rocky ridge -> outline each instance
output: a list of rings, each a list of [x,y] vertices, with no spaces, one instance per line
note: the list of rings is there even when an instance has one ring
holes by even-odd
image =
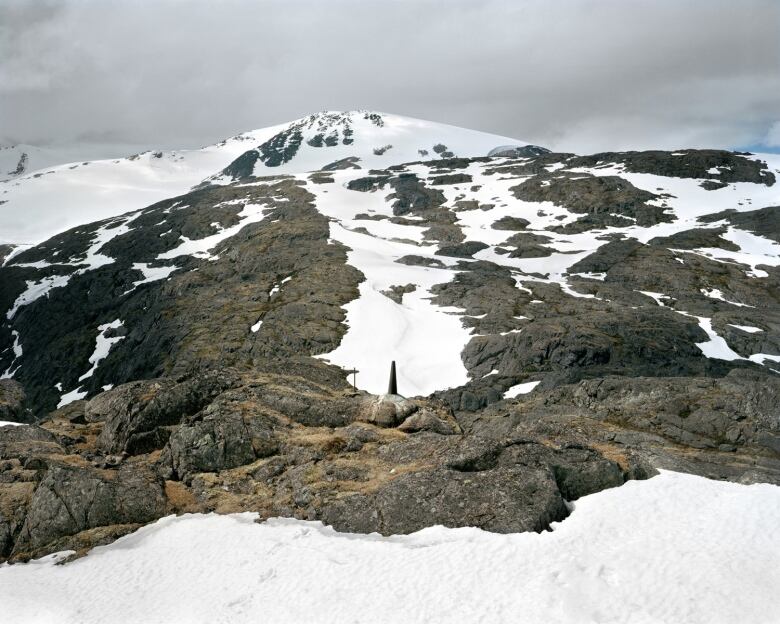
[[[544,530],[569,513],[566,501],[668,468],[724,479],[780,483],[780,305],[776,166],[748,155],[709,150],[604,154],[584,157],[538,151],[492,157],[454,157],[365,170],[357,156],[314,173],[257,177],[242,174],[231,184],[208,185],[137,211],[73,229],[13,256],[0,270],[0,373],[0,419],[37,424],[0,427],[0,557],[19,560],[63,549],[83,551],[171,512],[254,510],[262,515],[320,519],[340,530],[404,533],[432,524],[473,525],[496,531]],[[438,350],[417,344],[420,369],[362,336],[362,327],[390,315],[450,331]],[[384,376],[390,359],[400,360],[401,391],[415,398],[382,397],[371,376]],[[345,368],[358,367],[358,389],[351,387]],[[362,339],[366,361],[348,349]],[[454,366],[446,345],[460,353]],[[432,365],[440,377],[424,377]]]

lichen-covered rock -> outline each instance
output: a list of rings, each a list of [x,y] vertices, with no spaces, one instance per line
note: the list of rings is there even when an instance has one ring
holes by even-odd
[[[26,396],[22,385],[12,379],[0,379],[0,421],[19,422],[28,423],[34,421],[33,414],[28,410],[24,406]]]
[[[144,453],[162,447],[170,434],[164,427],[180,423],[185,417],[197,412],[223,391],[238,383],[238,377],[229,371],[209,371],[178,383],[168,379],[133,382],[113,389],[97,397],[88,403],[85,413],[87,420],[91,422],[105,420],[105,424],[98,440],[98,446],[107,453],[126,452],[130,454]]]
[[[407,417],[398,427],[399,430],[408,433],[412,433],[420,431],[428,431],[444,435],[451,435],[460,433],[460,429],[454,419],[445,418],[429,409],[425,408]]]
[[[525,181],[512,189],[518,199],[537,202],[548,201],[565,207],[572,212],[593,215],[611,215],[615,214],[635,219],[637,224],[644,227],[662,222],[670,222],[675,218],[662,207],[650,202],[659,199],[659,196],[636,187],[628,181],[616,176],[597,176],[578,174],[556,175],[547,177],[537,176]]]
[[[713,223],[724,219],[733,225],[764,237],[780,242],[780,206],[771,206],[751,211],[738,211],[734,209],[728,209],[724,211],[699,217],[699,221],[706,223]]]
[[[572,167],[593,167],[605,162],[615,162],[624,165],[627,171],[635,173],[643,173],[682,178],[711,179],[726,183],[747,182],[772,186],[775,182],[775,175],[768,170],[764,162],[746,157],[742,154],[723,150],[699,150],[691,149],[672,152],[652,150],[648,151],[607,152],[573,158],[569,163]]]
[[[236,413],[209,414],[207,409],[206,418],[199,422],[183,425],[172,434],[162,454],[160,462],[168,476],[187,481],[196,473],[215,472],[251,463],[258,459],[276,454],[279,449],[279,442],[273,431],[274,424],[270,418],[258,415],[245,418]]]
[[[50,467],[32,497],[24,524],[15,543],[13,556],[19,558],[33,556],[53,541],[96,527],[123,524],[146,523],[161,517],[165,512],[165,498],[162,485],[151,471],[138,468],[121,469],[117,472],[95,470],[90,468],[55,464]]]
[[[321,517],[323,521],[340,531],[361,532],[378,532],[386,535],[410,533],[435,524],[453,527],[476,526],[495,532],[543,531],[549,528],[551,522],[562,520],[569,514],[553,477],[549,471],[519,467],[503,468],[476,472],[461,472],[442,468],[402,475],[377,492],[366,495],[355,494],[338,501],[323,510]]]
[[[65,450],[56,436],[47,430],[35,425],[23,425],[21,426],[6,426],[0,427],[0,459],[7,459],[14,458],[23,460],[38,455],[64,453]]]
[[[721,445],[753,445],[780,457],[780,421],[778,409],[780,402],[780,379],[775,375],[745,370],[735,371],[720,379],[644,378],[627,379],[616,377],[581,382],[570,395],[575,405],[585,407],[600,418],[626,423],[644,430],[651,430],[678,442],[699,448],[717,448]]]
[[[470,258],[476,253],[488,247],[488,245],[479,241],[465,241],[465,242],[442,246],[436,253],[438,255],[463,258]]]

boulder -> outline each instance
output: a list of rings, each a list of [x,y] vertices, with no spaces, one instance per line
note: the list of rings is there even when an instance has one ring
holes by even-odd
[[[114,454],[124,452],[131,454],[145,453],[163,447],[169,435],[169,431],[163,427],[179,424],[186,416],[196,413],[222,392],[237,383],[237,377],[230,372],[210,371],[179,382],[169,379],[162,379],[132,382],[108,391],[91,400],[86,406],[85,417],[90,422],[105,420],[105,425],[98,439],[98,447],[105,452]]]
[[[384,535],[405,534],[438,524],[450,527],[478,526],[486,530],[503,533],[548,530],[551,522],[563,520],[569,514],[551,471],[521,467],[502,467],[497,469],[475,472],[464,472],[443,468],[400,475],[377,492],[366,495],[355,494],[336,501],[322,511],[321,519],[338,530],[363,533],[378,532]]]
[[[251,463],[258,459],[276,454],[280,448],[273,430],[272,420],[268,417],[256,415],[244,417],[236,413],[207,415],[205,420],[180,426],[171,436],[164,450],[160,460],[165,476],[188,481],[195,473],[216,472]]]
[[[460,433],[460,429],[454,419],[447,419],[442,417],[428,409],[423,409],[408,416],[398,427],[398,429],[407,433],[412,433],[422,431],[428,431],[444,435],[450,435]]]
[[[411,414],[417,410],[417,405],[411,401],[398,395],[388,394],[373,397],[365,401],[358,415],[357,420],[370,423],[382,427],[393,427],[401,423]]]
[[[65,453],[65,450],[56,436],[47,430],[35,425],[24,425],[20,426],[8,426],[0,427],[0,459],[9,459],[14,458],[22,461],[35,456],[52,454]]]
[[[124,524],[139,524],[153,521],[165,514],[166,506],[162,483],[150,470],[137,467],[112,471],[104,471],[61,464],[52,464],[32,497],[24,524],[15,542],[12,556],[19,558],[32,556],[55,540],[97,527]]]

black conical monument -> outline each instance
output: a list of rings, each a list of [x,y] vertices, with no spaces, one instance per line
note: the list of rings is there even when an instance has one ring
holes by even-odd
[[[397,385],[396,370],[396,365],[395,361],[392,361],[390,371],[390,375],[388,389],[388,394],[393,395],[398,395]]]

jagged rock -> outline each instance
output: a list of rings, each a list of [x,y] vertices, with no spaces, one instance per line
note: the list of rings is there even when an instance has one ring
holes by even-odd
[[[529,258],[546,257],[552,255],[553,249],[546,245],[553,240],[545,235],[523,232],[511,235],[502,245],[515,248],[507,255],[511,258]]]
[[[0,557],[6,557],[10,552],[13,543],[10,524],[0,515]]]
[[[163,447],[170,433],[164,427],[180,423],[183,418],[200,410],[216,396],[239,381],[237,376],[227,371],[211,371],[180,383],[167,379],[134,382],[112,389],[96,398],[87,405],[85,413],[87,421],[105,420],[105,425],[98,439],[98,447],[109,453],[126,452],[132,454],[142,453]]]
[[[0,559],[6,559],[11,553],[16,537],[24,524],[27,508],[37,483],[33,480],[19,481],[8,483],[0,483]]]
[[[775,375],[757,371],[736,370],[719,379],[645,378],[628,379],[611,377],[581,382],[571,396],[573,403],[591,410],[597,417],[629,424],[636,428],[653,431],[678,442],[697,448],[717,448],[723,444],[756,446],[780,457],[780,421],[777,417],[777,407],[780,403],[780,379]]]
[[[453,210],[457,212],[469,211],[474,210],[480,209],[481,205],[477,200],[457,200],[454,205]]]
[[[404,285],[394,285],[382,292],[385,295],[396,303],[401,304],[403,299],[403,295],[408,293],[415,292],[417,288],[415,284],[408,284]]]
[[[677,232],[670,236],[653,238],[649,242],[650,245],[656,245],[673,248],[684,249],[694,249],[702,247],[711,247],[734,251],[739,251],[739,246],[721,237],[728,230],[724,227],[718,228],[700,228],[685,230]]]
[[[352,156],[337,160],[322,167],[322,171],[332,171],[350,169],[362,169],[357,163],[360,161],[360,158]]]
[[[622,163],[630,173],[644,173],[683,178],[712,179],[727,183],[740,182],[748,182],[770,186],[775,183],[775,175],[767,170],[766,163],[747,158],[743,155],[723,150],[704,150],[683,150],[674,152],[652,151],[607,152],[572,158],[567,165],[571,167],[593,167],[605,162]],[[717,169],[718,173],[711,173],[711,169]]]
[[[674,220],[673,216],[665,212],[664,208],[648,202],[659,199],[658,195],[635,187],[628,181],[616,176],[568,175],[556,175],[554,176],[537,176],[529,179],[512,189],[516,198],[528,201],[548,201],[565,207],[572,212],[594,215],[606,215],[615,214],[636,219],[636,224],[644,227]],[[627,226],[632,221],[625,221]]]
[[[300,383],[292,393],[287,389],[281,389],[277,387],[261,386],[255,389],[254,399],[264,408],[283,415],[292,421],[310,427],[328,426],[333,427],[344,426],[356,420],[358,413],[362,410],[361,400],[356,397],[341,397],[326,393],[308,383]]]
[[[171,436],[161,457],[160,465],[169,467],[171,473],[166,475],[189,481],[194,473],[215,472],[251,463],[257,459],[273,455],[279,451],[278,441],[273,431],[274,425],[270,418],[257,415],[244,417],[235,413],[220,413],[222,410],[209,408],[205,411],[204,420],[180,426]]]
[[[428,188],[423,181],[419,179],[417,175],[409,173],[403,173],[398,176],[388,179],[395,192],[388,197],[394,200],[392,206],[394,216],[402,216],[414,212],[433,210],[444,204],[446,199],[441,190]]]
[[[11,253],[15,249],[15,245],[5,244],[0,244],[0,265],[2,265],[5,260]]]
[[[461,173],[456,173],[452,174],[448,174],[430,177],[429,183],[433,185],[443,185],[472,183],[472,176]]]
[[[397,259],[396,262],[407,265],[416,266],[424,266],[441,268],[445,266],[443,262],[434,258],[412,255],[406,255]]]
[[[495,221],[491,226],[493,229],[500,230],[518,231],[523,230],[531,223],[528,220],[518,217],[505,216]]]
[[[713,223],[724,219],[733,225],[761,236],[780,242],[780,206],[773,206],[751,211],[739,212],[733,209],[729,209],[721,212],[700,217],[699,221],[706,223]]]
[[[325,172],[319,171],[313,173],[309,175],[308,179],[316,184],[331,184],[335,181],[333,177]]]
[[[52,542],[66,536],[71,536],[83,531],[97,527],[121,524],[134,524],[150,522],[165,514],[165,499],[162,485],[151,472],[137,467],[117,472],[107,472],[81,467],[54,464],[50,467],[32,497],[24,524],[16,540],[12,556],[19,559],[34,556]]]
[[[551,467],[554,477],[563,497],[567,500],[573,500],[606,489],[623,485],[625,477],[618,464],[600,456],[592,450],[585,448],[569,447],[567,455],[564,461],[552,463]]]
[[[492,149],[488,154],[489,157],[522,158],[532,158],[552,153],[550,149],[530,144],[522,146],[500,146]]]

